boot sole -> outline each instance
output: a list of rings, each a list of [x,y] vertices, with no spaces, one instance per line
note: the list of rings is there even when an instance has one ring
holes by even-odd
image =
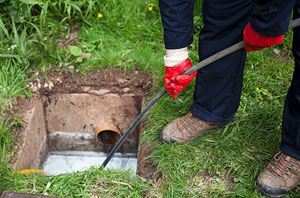
[[[286,193],[278,195],[270,194],[264,191],[261,185],[256,182],[256,188],[262,195],[267,196],[273,198],[279,198],[284,196],[288,194],[289,193]]]
[[[228,123],[225,123],[222,125],[216,128],[211,129],[204,132],[200,134],[191,140],[184,142],[180,143],[175,141],[177,140],[174,140],[174,142],[172,141],[167,141],[163,139],[162,134],[161,132],[160,135],[160,139],[162,143],[175,143],[181,144],[188,143],[196,139],[200,136],[206,133],[218,130],[218,129],[225,128],[223,127],[231,122],[226,122]]]

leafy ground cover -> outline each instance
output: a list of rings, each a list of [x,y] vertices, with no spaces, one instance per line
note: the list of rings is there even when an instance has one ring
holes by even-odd
[[[12,115],[18,96],[31,96],[32,90],[26,86],[27,74],[39,71],[47,72],[50,68],[64,71],[79,72],[85,74],[88,70],[93,71],[103,67],[146,70],[151,72],[154,80],[153,96],[157,94],[163,86],[163,60],[164,50],[162,29],[157,1],[145,1],[131,0],[126,1],[116,0],[106,1],[102,0],[60,1],[14,1],[0,0],[0,111],[0,168],[0,192],[7,190],[63,196],[78,197],[98,196],[103,197],[145,197],[262,197],[254,188],[255,178],[279,150],[283,104],[293,70],[293,61],[291,51],[292,32],[287,33],[285,42],[272,48],[247,54],[243,92],[240,106],[233,122],[221,130],[206,134],[189,144],[162,144],[159,140],[160,131],[168,122],[187,113],[192,102],[194,82],[175,100],[167,95],[152,109],[147,118],[147,126],[143,140],[156,147],[151,155],[157,166],[157,171],[162,173],[162,178],[157,182],[130,176],[129,172],[106,171],[95,168],[85,172],[61,175],[52,177],[37,175],[11,175],[7,154],[14,152],[14,128],[21,127],[22,122]],[[197,36],[202,26],[200,9],[202,1],[196,1],[195,14],[195,41],[189,48],[193,63],[197,63]],[[69,40],[73,28],[78,29],[75,45],[58,47],[62,40]],[[299,188],[287,197],[300,197]],[[80,56],[86,52],[90,57]]]

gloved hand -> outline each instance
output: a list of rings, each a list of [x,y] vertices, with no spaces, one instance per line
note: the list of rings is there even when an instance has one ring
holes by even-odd
[[[244,29],[243,36],[244,34],[244,49],[245,47],[246,51],[251,52],[257,50],[261,50],[265,48],[266,47],[270,47],[273,45],[283,42],[284,38],[283,35],[274,37],[265,36],[258,33],[254,30],[249,22]]]
[[[177,96],[179,93],[181,91],[186,88],[186,87],[190,82],[196,76],[197,72],[197,71],[189,75],[182,75],[184,72],[185,71],[191,67],[192,67],[192,64],[189,58],[186,58],[184,61],[176,65],[172,66],[165,66],[165,78],[164,76],[165,82],[165,88],[168,93],[174,98],[177,98]]]

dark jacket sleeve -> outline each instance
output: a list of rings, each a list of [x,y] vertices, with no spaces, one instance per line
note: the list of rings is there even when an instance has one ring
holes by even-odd
[[[193,42],[193,18],[194,0],[159,0],[160,11],[162,20],[162,24],[164,29],[164,40],[166,49],[177,49],[185,47],[189,45]]]
[[[295,4],[295,0],[255,0],[255,2],[252,14],[250,20],[250,22],[255,31],[265,36],[279,36],[284,34],[288,30],[288,26],[293,8]]]

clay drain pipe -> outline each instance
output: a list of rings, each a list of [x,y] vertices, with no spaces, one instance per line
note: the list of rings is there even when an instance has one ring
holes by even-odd
[[[103,122],[95,127],[94,129],[94,133],[97,140],[100,144],[107,145],[113,145],[117,143],[121,137],[122,135],[118,127],[111,122]]]
[[[114,146],[102,164],[101,167],[105,168],[106,166],[125,140],[126,138],[129,134],[136,126],[147,112],[167,93],[165,89],[163,89],[156,97],[151,100],[151,101],[145,108],[132,123],[124,134],[121,138]],[[243,41],[240,42],[235,44],[203,60],[189,69],[184,72],[184,74],[188,75],[208,65],[209,64],[214,62],[228,55],[241,49],[243,49],[244,45]],[[300,26],[300,18],[299,18],[290,22],[289,27],[291,29]]]

